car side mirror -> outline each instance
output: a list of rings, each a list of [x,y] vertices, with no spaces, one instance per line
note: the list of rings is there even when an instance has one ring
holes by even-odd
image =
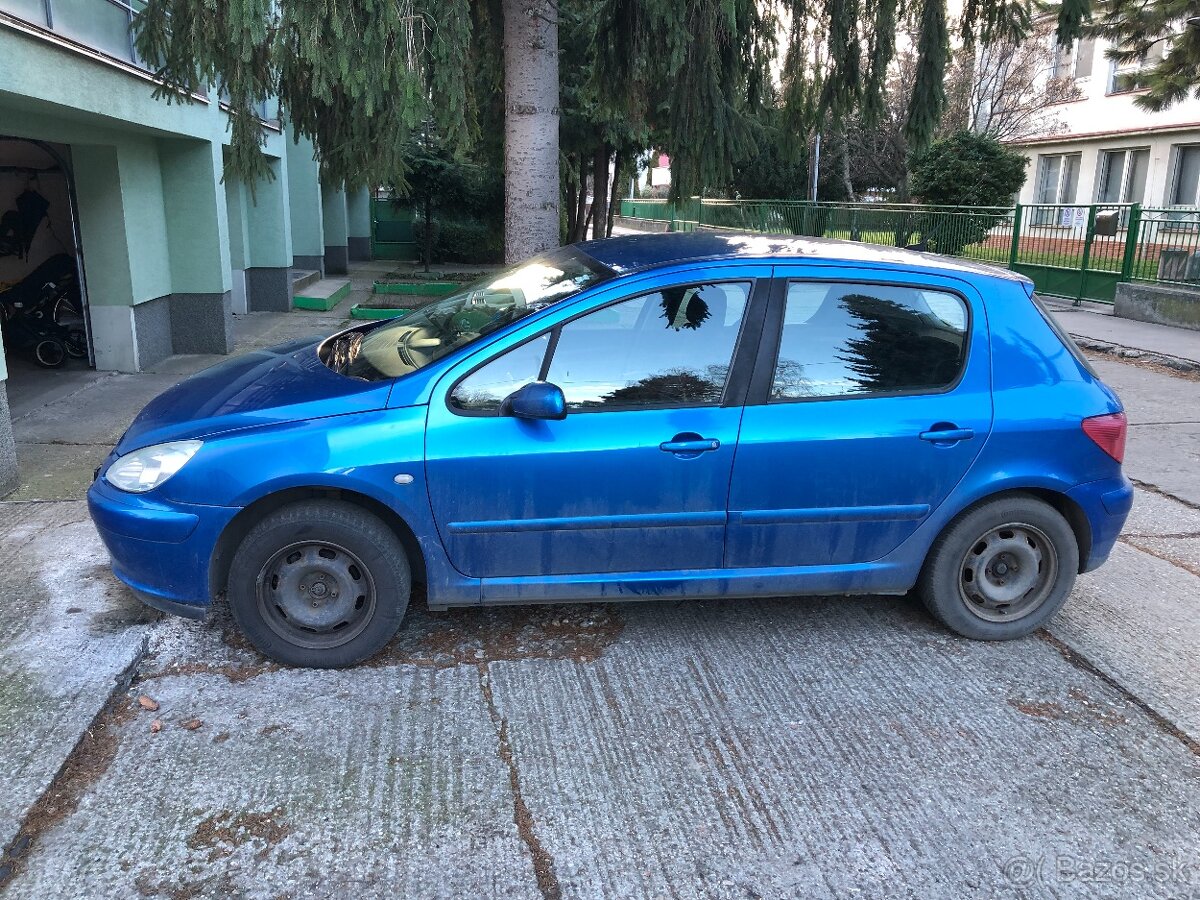
[[[520,388],[505,398],[500,409],[501,415],[510,415],[518,418],[534,420],[563,420],[566,416],[566,401],[562,390],[557,385],[547,382],[533,382]]]

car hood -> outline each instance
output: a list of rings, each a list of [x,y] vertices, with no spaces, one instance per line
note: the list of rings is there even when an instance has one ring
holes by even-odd
[[[189,377],[154,399],[143,409],[117,445],[117,454],[166,441],[200,438],[221,432],[380,409],[387,405],[391,381],[369,382],[336,374],[323,364],[316,353],[322,340],[304,339],[238,356]]]

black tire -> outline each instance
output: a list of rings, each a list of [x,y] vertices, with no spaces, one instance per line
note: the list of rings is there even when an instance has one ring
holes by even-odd
[[[949,525],[932,546],[917,584],[917,592],[931,613],[952,630],[968,638],[980,640],[1008,640],[1032,633],[1056,614],[1069,596],[1079,568],[1079,548],[1074,532],[1062,515],[1049,505],[1029,495],[1015,494],[987,502],[965,513]]]
[[[75,359],[81,359],[88,357],[88,351],[86,333],[82,328],[74,327],[70,327],[64,341],[64,345],[68,356]]]
[[[234,619],[251,643],[264,655],[286,665],[321,668],[353,666],[380,651],[398,631],[410,597],[411,573],[404,547],[393,531],[375,516],[350,503],[330,500],[311,500],[288,505],[266,516],[249,531],[232,559],[226,594]]]
[[[52,317],[55,324],[61,326],[69,326],[74,325],[82,321],[82,313],[74,297],[63,295],[56,300],[52,309]]]
[[[44,368],[57,368],[62,366],[67,358],[67,351],[64,343],[56,339],[42,339],[35,344],[33,351],[36,364]]]

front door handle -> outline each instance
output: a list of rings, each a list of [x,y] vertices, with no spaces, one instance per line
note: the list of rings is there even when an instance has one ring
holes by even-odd
[[[720,448],[720,441],[716,439],[708,439],[694,434],[681,434],[675,436],[672,440],[664,442],[659,445],[661,451],[672,453],[694,455],[706,452],[714,451]]]
[[[970,428],[960,428],[950,423],[936,423],[930,430],[924,431],[919,434],[920,439],[936,444],[951,444],[972,438],[976,432]]]

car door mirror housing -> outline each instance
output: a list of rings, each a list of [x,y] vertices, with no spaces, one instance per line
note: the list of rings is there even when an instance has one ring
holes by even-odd
[[[520,388],[508,396],[503,402],[500,409],[501,415],[510,415],[518,418],[534,420],[563,420],[567,414],[565,397],[560,387],[548,382],[533,382]]]

